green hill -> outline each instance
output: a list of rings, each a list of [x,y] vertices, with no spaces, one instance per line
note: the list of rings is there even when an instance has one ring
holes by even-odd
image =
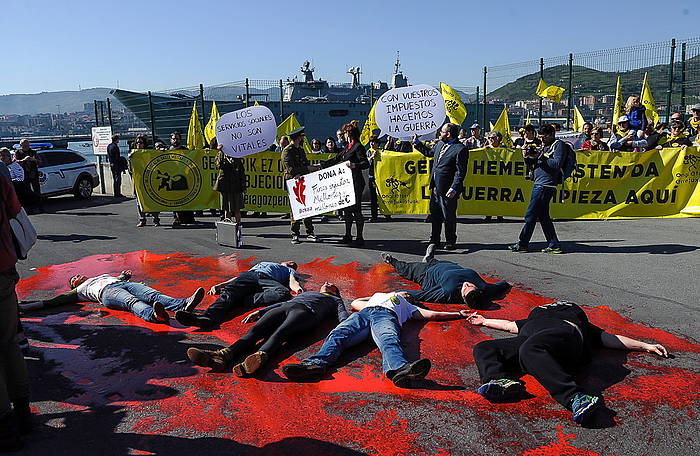
[[[668,87],[668,65],[659,65],[637,69],[620,73],[600,71],[586,67],[573,65],[573,92],[575,97],[590,95],[614,95],[616,86],[617,76],[621,77],[623,97],[640,93],[645,71],[648,74],[649,83],[657,104],[664,104]],[[524,76],[489,93],[489,98],[511,102],[536,98],[535,89],[539,81],[540,76],[539,72]],[[568,90],[568,65],[561,65],[544,69],[544,79],[547,83],[561,86]],[[674,90],[673,103],[679,103],[681,78],[680,71],[680,63],[674,69]],[[686,91],[686,102],[690,103],[700,97],[700,89],[697,84],[693,84],[694,88]],[[700,54],[686,61],[687,70],[699,68],[700,64]],[[690,70],[686,72],[687,78],[698,78]],[[569,95],[565,92],[563,100]]]

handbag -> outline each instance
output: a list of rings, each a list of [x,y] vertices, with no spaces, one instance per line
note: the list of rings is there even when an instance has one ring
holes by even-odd
[[[37,233],[35,228],[31,222],[24,208],[20,208],[20,211],[13,217],[8,216],[8,220],[16,252],[16,256],[21,260],[26,259],[29,251],[37,241]],[[0,200],[3,204],[2,210],[7,212],[5,201],[5,195],[3,194]]]

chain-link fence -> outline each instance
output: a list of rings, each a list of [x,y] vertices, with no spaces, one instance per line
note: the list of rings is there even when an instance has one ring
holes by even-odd
[[[602,123],[611,121],[617,80],[619,75],[624,100],[631,95],[640,95],[645,73],[662,121],[674,111],[686,113],[689,106],[700,101],[700,38],[690,38],[579,53],[484,68],[485,76],[482,91],[486,90],[488,94],[486,102],[483,106],[482,120],[486,125],[498,117],[505,104],[508,108],[511,125],[521,125],[528,119],[535,124],[542,119],[571,127],[574,107],[578,108],[586,120]],[[540,78],[550,85],[566,89],[559,103],[538,97],[535,92]]]
[[[528,121],[536,125],[545,121],[572,127],[574,106],[581,112],[586,121],[611,122],[617,78],[621,80],[623,98],[640,94],[645,73],[662,121],[674,111],[687,113],[689,106],[700,102],[700,37],[696,37],[544,58],[484,68],[484,78],[471,86],[459,81],[444,81],[459,92],[469,112],[463,124],[482,123],[486,129],[497,120],[505,105],[508,110],[511,126],[515,127]],[[385,84],[330,83],[312,78],[308,81],[248,79],[215,85],[185,87],[144,93],[116,90],[112,93],[129,110],[128,122],[120,124],[115,131],[129,127],[130,131],[144,130],[156,138],[167,138],[172,131],[180,131],[184,137],[195,102],[202,125],[208,121],[214,100],[221,114],[257,103],[269,107],[279,123],[293,112],[310,136],[321,138],[332,137],[339,126],[352,120],[364,121],[375,98],[390,87]],[[541,78],[548,84],[564,88],[564,94],[559,102],[541,98],[534,92]],[[105,124],[105,105],[100,105],[97,114],[97,123]]]

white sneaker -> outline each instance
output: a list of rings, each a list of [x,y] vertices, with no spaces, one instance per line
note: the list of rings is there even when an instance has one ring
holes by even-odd
[[[300,244],[301,242],[298,235],[292,235],[291,244],[296,245],[296,244]]]

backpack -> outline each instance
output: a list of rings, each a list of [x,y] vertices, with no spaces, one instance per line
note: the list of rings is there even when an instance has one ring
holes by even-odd
[[[565,155],[564,160],[561,166],[561,170],[560,179],[559,183],[561,184],[568,178],[572,176],[573,172],[576,168],[577,164],[576,152],[572,146],[567,142],[563,142],[565,149]],[[572,178],[573,181],[576,182],[578,178]]]

